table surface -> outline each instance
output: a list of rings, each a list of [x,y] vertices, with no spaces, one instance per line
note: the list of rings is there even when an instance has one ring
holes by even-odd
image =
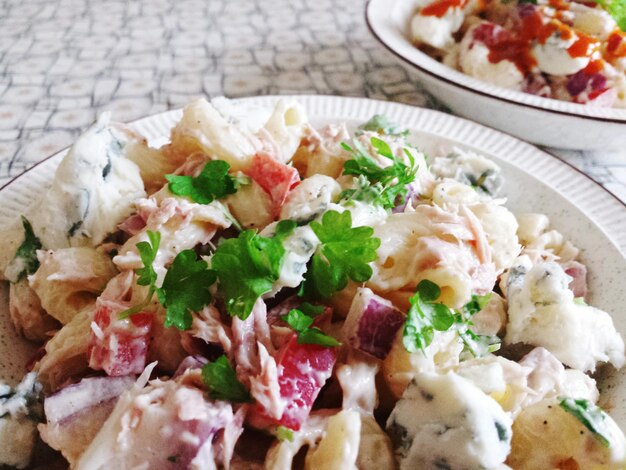
[[[370,35],[364,23],[364,0],[137,0],[133,1],[61,0],[0,0],[0,185],[49,155],[67,146],[104,110],[111,110],[115,120],[128,121],[181,106],[200,95],[237,97],[265,94],[327,94],[370,97],[438,109],[442,106],[426,94],[409,69],[402,66]],[[626,202],[626,153],[558,151],[550,150],[582,170]]]

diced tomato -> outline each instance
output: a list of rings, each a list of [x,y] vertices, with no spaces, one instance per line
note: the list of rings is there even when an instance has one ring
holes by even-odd
[[[290,191],[300,182],[300,178],[296,169],[288,165],[281,163],[266,152],[259,152],[254,157],[251,166],[248,171],[248,175],[267,192],[270,196],[274,206],[273,208],[276,213],[280,210]]]
[[[294,430],[299,430],[303,422],[307,419],[314,402],[325,383],[331,375],[336,359],[336,349],[310,344],[298,344],[296,335],[283,345],[276,355],[276,360],[278,368],[278,380],[281,398],[287,403],[281,418],[277,420],[269,416],[264,408],[259,404],[255,405],[249,416],[250,423],[256,427],[263,428],[281,425]]]
[[[145,368],[149,342],[152,328],[153,316],[149,313],[142,313],[134,314],[129,318],[121,320],[116,317],[118,313],[107,306],[99,306],[96,311],[92,328],[90,343],[88,350],[89,365],[92,369],[105,371],[110,376],[120,376],[141,373]]]

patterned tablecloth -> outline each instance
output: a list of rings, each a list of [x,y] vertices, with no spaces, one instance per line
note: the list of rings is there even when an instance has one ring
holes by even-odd
[[[106,0],[0,0],[0,185],[52,153],[68,145],[102,110],[111,110],[115,119],[125,121],[181,106],[198,95],[238,97],[262,94],[330,94],[369,97],[434,108],[441,108],[421,87],[414,77],[371,37],[364,23],[364,0]],[[626,202],[626,153],[556,151],[559,155],[582,170]]]

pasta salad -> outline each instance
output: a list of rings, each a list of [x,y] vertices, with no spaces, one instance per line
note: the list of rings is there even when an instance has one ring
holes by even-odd
[[[578,258],[579,250],[540,213],[512,214],[499,194],[504,182],[496,163],[462,148],[443,155],[425,155],[402,126],[378,115],[351,131],[342,123],[313,127],[299,102],[285,98],[270,110],[240,109],[224,99],[199,100],[187,105],[167,144],[156,149],[128,126],[111,122],[106,114],[77,140],[57,169],[54,181],[41,200],[0,236],[0,273],[10,284],[9,314],[18,334],[43,346],[18,387],[0,386],[0,463],[25,469],[42,443],[57,451],[75,469],[135,468],[524,469],[581,468],[618,469],[626,467],[626,440],[617,423],[598,405],[599,393],[593,374],[600,368],[624,366],[624,342],[607,313],[587,304],[587,268]]]
[[[416,2],[416,12],[410,21],[411,39],[426,53],[463,73],[495,85],[544,97],[602,107],[626,107],[626,11],[623,0],[606,1],[546,0],[421,0]]]

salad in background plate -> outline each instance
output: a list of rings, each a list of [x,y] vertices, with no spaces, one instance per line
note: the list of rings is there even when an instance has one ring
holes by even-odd
[[[621,1],[603,2],[582,2],[563,0],[510,1],[491,0],[426,0],[417,4],[410,26],[412,40],[425,52],[449,66],[491,84],[544,97],[596,106],[626,108],[626,35],[621,28],[626,28],[626,10]]]
[[[624,364],[624,343],[608,314],[587,304],[586,267],[578,259],[578,249],[540,213],[512,214],[497,195],[505,183],[496,164],[479,155],[458,149],[448,154],[427,156],[412,144],[404,127],[377,115],[350,134],[345,125],[312,126],[297,101],[281,100],[275,108],[249,116],[222,100],[199,100],[186,107],[167,144],[155,149],[129,127],[109,122],[106,115],[78,139],[57,170],[54,182],[43,198],[0,237],[2,274],[10,284],[10,315],[18,333],[45,346],[32,371],[17,388],[4,387],[0,399],[0,462],[19,467],[27,466],[37,434],[76,468],[291,468],[295,463],[306,468],[547,468],[577,465],[581,468],[623,468],[626,461],[626,441],[620,428],[597,404],[600,394],[591,375],[598,367],[619,368]]]

